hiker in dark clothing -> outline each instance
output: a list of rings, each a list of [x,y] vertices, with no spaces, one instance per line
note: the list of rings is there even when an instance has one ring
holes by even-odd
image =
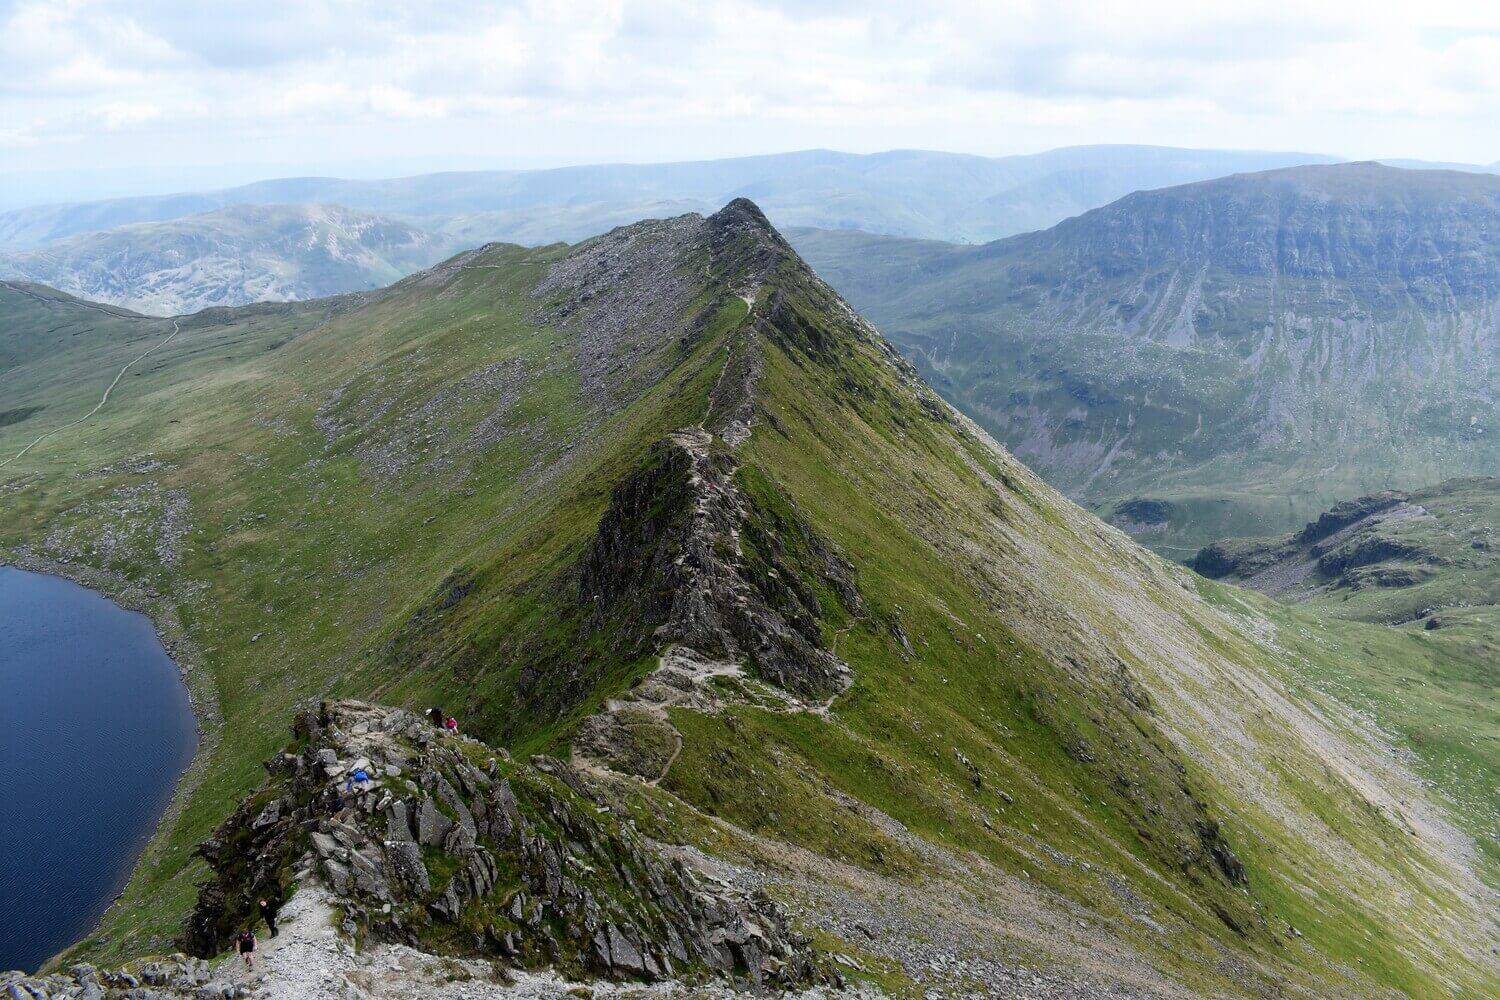
[[[430,708],[427,714],[430,720],[436,727],[440,729],[444,728],[445,719],[445,715],[439,707],[434,706]]]
[[[252,930],[247,928],[238,935],[235,940],[236,951],[243,958],[247,970],[253,971],[253,961],[256,944],[256,938]]]
[[[259,911],[267,926],[271,937],[275,938],[279,933],[276,925],[277,906],[269,900],[263,898],[258,901]]]

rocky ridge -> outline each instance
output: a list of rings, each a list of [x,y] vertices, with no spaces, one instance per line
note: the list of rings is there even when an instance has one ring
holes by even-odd
[[[1285,983],[1288,995],[1339,996],[1311,972],[1327,952],[1279,956],[1293,920],[1317,948],[1336,946],[1319,922],[1369,922],[1387,953],[1413,957],[1413,982],[1464,936],[1448,930],[1479,910],[1430,910],[1418,881],[1398,919],[1371,895],[1395,877],[1383,849],[1428,842],[1386,837],[1380,855],[1332,835],[1263,775],[1272,753],[1315,791],[1343,826],[1364,816],[1378,834],[1409,814],[1404,774],[1348,747],[1323,717],[1288,706],[1267,649],[1290,634],[1265,622],[1235,623],[1196,599],[1190,577],[1147,557],[1051,492],[906,379],[909,372],[793,259],[761,286],[739,273],[705,288],[672,327],[639,332],[687,359],[631,418],[634,429],[571,448],[584,458],[562,494],[480,555],[433,532],[398,534],[408,509],[387,503],[375,528],[403,539],[392,558],[428,553],[432,566],[397,580],[377,563],[356,569],[383,593],[416,593],[432,647],[386,649],[355,672],[329,669],[298,620],[259,603],[242,609],[247,647],[220,681],[286,656],[309,690],[376,691],[407,704],[444,703],[499,746],[563,746],[578,718],[614,698],[622,723],[662,712],[686,739],[646,725],[635,757],[594,759],[660,788],[579,766],[587,789],[616,791],[584,817],[632,816],[659,841],[695,845],[773,879],[798,848],[813,883],[836,874],[871,891],[824,923],[783,883],[763,883],[851,959],[960,995],[1066,990],[1021,971],[1056,967],[1115,983],[1128,956],[1144,993],[1161,996],[1167,969],[1189,969],[1178,993],[1235,995]],[[420,813],[407,812],[432,898],[410,892],[383,846],[388,817],[350,814],[365,836],[351,852],[378,859],[387,886],[372,896],[337,828],[305,830],[305,849],[260,851],[253,836],[215,846],[223,901],[243,897],[267,865],[299,886],[286,911],[318,924],[317,893],[336,926],[356,907],[353,929],[291,964],[283,947],[266,950],[272,976],[317,983],[316,962],[337,977],[393,979],[371,961],[426,968],[477,962],[486,928],[519,932],[468,891],[471,856],[421,844]],[[829,706],[780,686],[731,626],[749,600],[760,600],[806,642],[852,665],[856,686]],[[510,249],[478,258],[435,293],[431,321],[500,284],[512,317],[539,309],[529,280],[563,251],[525,255]],[[558,781],[547,758],[517,766],[482,748],[463,762],[489,776],[492,754],[518,802],[550,802]],[[594,581],[643,569],[642,585],[595,622],[581,566],[614,511]],[[502,477],[459,501],[464,522],[497,534],[522,488]],[[387,773],[380,759],[375,789],[465,826],[436,783]],[[328,519],[265,524],[288,550],[321,528],[344,543],[359,539],[342,507]],[[281,771],[237,816],[252,831],[274,799],[308,809]],[[723,643],[718,656],[675,640],[673,607],[709,609],[696,644]],[[611,504],[611,488],[655,470],[661,504]],[[1290,842],[1320,861],[1305,879],[1265,853]],[[113,944],[133,931],[117,917],[101,959],[162,951],[162,934],[128,951]],[[496,360],[481,348],[425,380],[433,387]],[[933,881],[920,841],[938,842],[954,862],[954,880]],[[982,939],[971,928],[976,907],[949,887],[963,877],[994,915]],[[292,708],[268,696],[225,726],[230,731]],[[1012,904],[1041,899],[1044,885],[1064,904],[1029,924]],[[479,826],[479,810],[455,768],[435,767]],[[418,944],[379,934],[387,898]],[[457,922],[430,913],[455,880],[463,891]],[[321,379],[293,416],[316,428],[313,406],[337,379]],[[509,286],[480,271],[517,257],[526,270]],[[379,642],[412,613],[361,618]],[[715,221],[702,248],[723,242],[748,211]],[[343,771],[379,756],[353,744],[334,761]],[[337,776],[311,770],[305,788],[345,792]],[[839,558],[859,568],[848,597],[837,590]],[[364,634],[343,631],[329,652],[359,652]],[[508,879],[514,855],[476,838]],[[557,695],[555,715],[531,712],[531,692]],[[477,982],[434,995],[479,996],[496,986]],[[1333,972],[1365,997],[1385,987]],[[556,354],[546,330],[531,330],[540,354]],[[549,784],[544,795],[526,790],[528,768]],[[783,661],[801,667],[803,649],[782,645]],[[209,513],[212,491],[194,490],[195,509]],[[900,898],[894,907],[863,907],[869,896]],[[331,838],[333,853],[320,856],[312,831]],[[747,251],[775,239],[747,231]],[[701,267],[712,255],[691,254],[680,266]],[[680,586],[711,592],[678,602]],[[357,594],[339,610],[368,610]],[[385,370],[411,368],[403,352]],[[278,492],[290,480],[261,475]],[[391,348],[411,348],[404,328]]]
[[[769,897],[728,892],[702,878],[679,861],[663,860],[627,820],[614,817],[565,762],[539,756],[521,764],[473,739],[448,735],[410,712],[342,701],[302,712],[295,725],[296,746],[269,763],[269,780],[200,848],[214,875],[203,886],[182,940],[188,952],[206,956],[222,952],[238,929],[251,923],[257,898],[281,898],[292,885],[324,884],[342,909],[344,934],[451,954],[488,957],[524,968],[555,966],[574,974],[649,980],[689,977],[730,977],[752,987],[810,984],[832,978]],[[370,780],[353,783],[354,772],[365,771]]]
[[[789,499],[781,495],[755,496],[742,485],[737,453],[758,417],[757,393],[764,338],[796,338],[806,333],[779,290],[758,298],[759,284],[791,256],[790,249],[752,203],[740,199],[707,221],[709,254],[714,269],[743,275],[741,295],[749,312],[731,342],[702,421],[659,441],[643,464],[613,490],[610,503],[578,568],[579,597],[596,629],[622,617],[638,622],[661,665],[640,686],[610,701],[605,710],[585,720],[576,749],[581,760],[659,781],[682,743],[664,709],[684,705],[711,712],[730,699],[800,711],[824,704],[850,685],[852,669],[824,645],[822,624],[826,611],[814,588],[833,594],[846,614],[863,613],[853,567],[805,521]]]

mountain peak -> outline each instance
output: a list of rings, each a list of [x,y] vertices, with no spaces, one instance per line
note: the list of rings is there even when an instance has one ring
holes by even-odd
[[[716,226],[749,226],[771,232],[776,231],[762,210],[750,198],[738,197],[730,201],[721,209],[709,218]]]
[[[758,206],[749,199],[741,197],[732,200],[706,220],[715,245],[724,246],[739,241],[744,241],[745,246],[759,248],[762,254],[795,257],[795,252]]]

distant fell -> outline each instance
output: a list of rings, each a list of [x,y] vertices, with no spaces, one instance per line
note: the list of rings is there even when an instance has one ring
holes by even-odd
[[[821,274],[885,330],[937,388],[1066,492],[1096,507],[1143,540],[1184,558],[1215,537],[1285,531],[1340,499],[1386,488],[1410,488],[1494,469],[1500,457],[1500,176],[1446,171],[1412,171],[1361,163],[1294,167],[1136,193],[1045,230],[974,247],[831,232],[794,232],[798,247]]]
[[[140,223],[104,232],[79,234],[31,251],[0,253],[0,276],[43,283],[94,300],[109,302],[156,315],[181,315],[212,306],[235,306],[261,301],[293,301],[379,288],[449,255],[460,247],[454,240],[389,217],[327,205],[265,205],[227,208],[166,222]]]
[[[1500,479],[1476,477],[1411,491],[1387,491],[1339,503],[1293,534],[1277,537],[1221,540],[1201,549],[1190,565],[1205,576],[1231,581],[1286,600],[1318,603],[1341,615],[1396,624],[1421,622],[1430,632],[1467,618],[1500,610]]]

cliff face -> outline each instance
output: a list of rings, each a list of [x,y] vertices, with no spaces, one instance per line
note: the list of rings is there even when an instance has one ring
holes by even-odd
[[[1427,307],[1442,307],[1459,300],[1489,297],[1500,280],[1500,253],[1491,228],[1500,214],[1500,184],[1492,177],[1436,171],[1406,171],[1366,163],[1300,167],[1260,174],[1238,175],[1174,188],[1133,193],[1110,205],[1061,223],[1046,234],[1020,238],[1030,252],[1055,250],[1076,266],[1073,282],[1133,276],[1153,268],[1209,268],[1249,277],[1277,276],[1289,280],[1349,283],[1375,306],[1393,306],[1406,296]],[[1002,243],[994,248],[995,256],[1016,259]]]

